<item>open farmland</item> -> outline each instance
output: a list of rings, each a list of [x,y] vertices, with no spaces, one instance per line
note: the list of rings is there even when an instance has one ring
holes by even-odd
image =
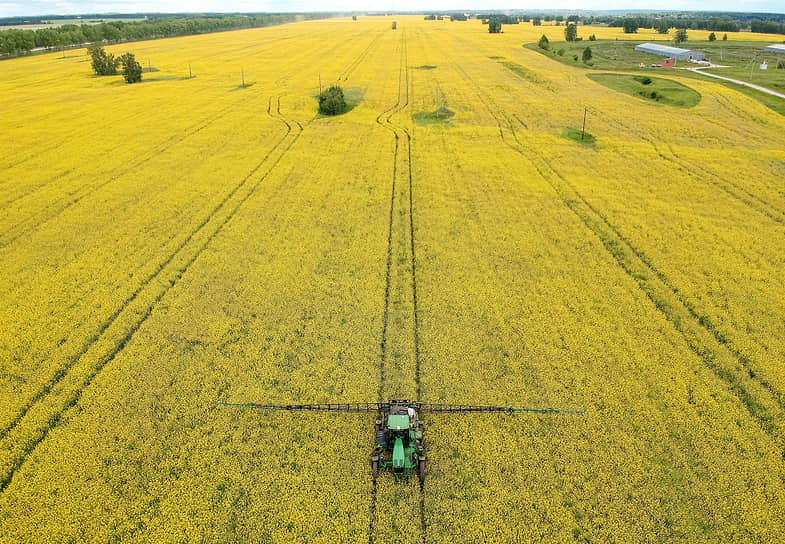
[[[711,80],[679,79],[701,96],[697,106],[677,108],[647,102],[596,83],[581,70],[522,47],[546,33],[556,42],[564,27],[504,26],[504,34],[492,35],[478,22],[425,21],[416,17],[372,18],[361,17],[111,46],[159,69],[134,85],[91,75],[89,59],[77,51],[0,62],[0,323],[0,542],[609,542],[777,542],[785,533],[785,117]],[[217,407],[217,402],[369,402],[411,397],[430,402],[585,409],[586,416],[459,414],[425,416],[429,465],[425,484],[382,473],[374,485],[368,460],[374,441],[372,415],[268,412]],[[348,113],[331,118],[316,116],[319,81],[340,84],[357,103]],[[564,137],[580,129],[586,107],[591,144]],[[624,38],[621,29],[597,28],[598,39]]]

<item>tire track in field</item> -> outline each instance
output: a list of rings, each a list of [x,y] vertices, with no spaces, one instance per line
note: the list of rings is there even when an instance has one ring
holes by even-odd
[[[93,190],[97,190],[114,180],[131,171],[178,143],[197,133],[210,124],[218,120],[237,106],[233,105],[222,109],[217,113],[209,116],[205,119],[186,128],[184,135],[171,137],[144,154],[143,158],[138,159],[112,176],[108,180],[93,187]],[[13,232],[16,227],[33,221],[35,217],[47,211],[50,207],[54,207],[75,194],[79,197],[73,203],[68,203],[51,217],[42,220],[41,224],[52,218],[68,207],[82,198],[91,191],[91,186],[83,186],[82,188],[61,198],[24,220],[8,229],[6,233]],[[57,176],[4,203],[0,206],[0,210],[9,207],[16,202],[58,181],[61,176]],[[18,236],[8,241],[4,240],[0,241],[0,248],[14,241]],[[20,235],[27,231],[23,230]],[[66,173],[71,173],[73,169]],[[35,228],[35,225],[29,228]]]
[[[239,107],[238,103],[224,108],[217,113],[198,123],[191,126],[184,134],[171,137],[166,141],[105,180],[95,185],[85,186],[70,194],[56,200],[31,216],[13,226],[0,236],[0,249],[8,246],[30,231],[36,230],[88,196],[99,190],[146,163],[180,143],[197,134]],[[258,99],[257,95],[243,101],[246,105]]]
[[[39,190],[44,188],[58,181],[58,178],[63,176],[56,176],[51,179],[30,189],[23,194],[16,196],[11,200],[4,203],[0,204],[0,209],[3,209]],[[303,59],[308,58],[313,55],[313,48],[309,48],[294,56],[290,57],[289,64],[295,63]],[[246,97],[245,99],[234,105],[230,105],[216,113],[206,116],[207,121],[223,112],[228,112],[240,106],[244,102],[248,102],[253,97]],[[147,161],[142,161],[133,164],[116,175],[122,176]],[[117,123],[137,117],[139,113],[134,113],[120,120],[112,121]],[[43,153],[42,151],[38,151],[27,158],[17,163],[20,164],[37,156]],[[273,40],[273,47],[267,48],[263,48],[261,52],[266,52],[269,50],[279,46],[279,40]],[[329,54],[340,46],[340,43],[336,43],[326,54]],[[62,142],[58,142],[58,143],[50,147],[46,152],[50,151],[59,147]],[[186,128],[186,132],[200,125],[200,123],[196,123],[190,127]],[[165,145],[171,141],[175,137],[171,137],[159,145]],[[2,240],[2,235],[0,235],[0,249],[5,245]],[[98,133],[100,129],[97,129],[87,134],[94,134]],[[233,52],[239,51],[248,48],[241,48],[239,49],[232,49]],[[65,141],[72,139],[70,136],[62,139]],[[150,153],[159,153],[161,152],[154,149]],[[211,121],[214,122],[220,119],[223,115]],[[329,32],[324,32],[320,35],[329,35]],[[68,174],[74,170],[72,169],[62,175]],[[58,200],[59,201],[68,198],[69,195]],[[248,47],[255,47],[260,44],[256,44]],[[274,88],[278,86],[277,82],[273,86]],[[12,168],[14,166],[9,166],[8,169]],[[258,98],[254,95],[253,99]],[[28,221],[31,219],[29,218],[24,221]]]
[[[785,431],[782,427],[785,403],[780,392],[751,368],[749,359],[736,351],[706,317],[696,312],[662,272],[655,268],[641,252],[613,226],[601,212],[590,204],[543,156],[527,147],[518,139],[513,123],[490,100],[478,85],[459,64],[452,64],[474,90],[477,96],[496,122],[502,142],[519,154],[534,167],[562,201],[599,240],[625,273],[629,275],[663,315],[682,336],[689,347],[698,357],[727,387],[776,444],[785,458]],[[505,132],[512,134],[512,139]]]
[[[369,44],[353,62],[339,75],[338,80],[339,82],[348,80],[351,75],[364,61],[370,53],[374,46],[378,44],[382,36],[386,34],[386,31],[380,31],[371,41]]]
[[[398,166],[399,160],[405,160],[409,194],[408,210],[409,216],[408,227],[409,233],[408,240],[413,310],[414,334],[415,379],[417,399],[420,400],[421,394],[419,339],[419,319],[416,286],[416,262],[413,211],[413,180],[411,168],[411,134],[407,129],[392,122],[391,117],[409,106],[410,86],[408,63],[408,44],[406,38],[406,30],[402,29],[399,66],[398,93],[396,104],[378,115],[375,122],[390,132],[394,139],[393,164],[388,232],[387,259],[386,268],[380,364],[380,382],[378,400],[383,403],[386,377],[385,366],[388,354],[388,329],[390,310],[390,297],[394,243],[397,179],[400,174]],[[368,543],[372,544],[376,542],[375,537],[377,498],[377,481],[374,477],[371,500]],[[427,528],[425,512],[425,484],[420,482],[419,513],[422,543],[427,540]],[[407,149],[402,153],[403,145]]]
[[[636,134],[643,140],[650,144],[660,157],[675,164],[680,170],[689,172],[697,179],[703,179],[707,176],[714,177],[718,182],[713,184],[719,187],[718,183],[722,184],[722,179],[716,174],[707,170],[699,165],[680,159],[669,144],[670,157],[663,153],[655,142],[636,128],[618,120],[605,117],[606,121],[620,129]],[[720,343],[727,345],[737,358],[747,366],[751,364],[749,358],[740,351],[730,339],[711,322],[710,318],[699,311],[664,274],[657,270],[658,276],[679,299],[681,304],[711,332]],[[737,185],[731,184],[749,197],[746,201],[743,196],[733,195],[733,190],[726,188],[725,192],[750,207],[754,208],[776,222],[782,224],[785,220],[785,213],[779,210],[765,200]],[[654,265],[641,249],[635,248],[629,239],[621,237],[651,269],[655,270]],[[761,384],[779,397],[781,404],[785,408],[785,396],[761,377]],[[754,337],[747,338],[765,350],[767,347]],[[607,218],[603,215],[603,220],[610,224]],[[698,176],[698,171],[702,172],[705,176]],[[754,370],[748,369],[750,373],[755,374]],[[755,204],[752,200],[757,200],[759,204]],[[621,235],[616,227],[617,234]]]
[[[602,116],[603,120],[619,129],[636,135],[655,150],[660,158],[671,163],[681,172],[685,172],[697,182],[707,181],[719,188],[733,198],[763,214],[779,224],[785,223],[785,212],[763,198],[709,170],[697,163],[681,159],[671,145],[667,145],[667,151],[657,144],[656,140],[636,126],[612,117],[609,113],[590,107],[589,111]],[[714,326],[707,315],[702,315],[680,292],[676,287],[668,282],[668,287],[679,297],[681,304],[687,307],[693,316],[700,320],[700,324],[709,328],[713,335],[739,358],[748,367],[751,363],[749,358],[742,353],[725,334]],[[761,378],[763,386],[779,397],[781,406],[785,401],[782,393],[773,388],[769,382]],[[509,131],[517,138],[515,128],[509,117],[505,115],[505,123]],[[749,340],[766,350],[766,346],[757,338],[749,337]],[[632,248],[632,242],[625,238],[625,242]],[[651,262],[644,258],[648,266],[654,268]],[[521,124],[525,125],[517,116],[513,115]],[[747,369],[752,375],[756,374],[754,370]],[[643,257],[643,252],[633,247]],[[707,176],[715,181],[706,180]],[[545,159],[552,168],[551,162]],[[723,185],[728,182],[730,186]]]
[[[63,406],[54,407],[54,413],[47,413],[37,419],[45,419],[43,428],[34,428],[27,443],[16,449],[22,451],[11,452],[11,465],[3,467],[4,472],[0,477],[0,494],[6,489],[19,469],[35,449],[60,422],[69,409],[79,401],[83,392],[106,365],[112,361],[124,348],[144,322],[149,318],[157,304],[178,282],[223,228],[274,169],[299,138],[304,128],[299,122],[286,120],[280,112],[280,96],[275,99],[275,109],[271,97],[268,106],[268,114],[282,122],[286,128],[285,134],[254,168],[205,218],[185,239],[177,249],[164,261],[102,326],[101,331],[91,339],[82,351],[82,355],[73,360],[67,370],[50,381],[40,393],[36,402],[30,404],[12,426],[3,435],[2,442],[12,442],[10,449],[7,443],[2,445],[4,450],[13,449],[13,433],[22,426],[26,418],[39,408],[42,400],[47,400],[66,376],[71,377],[76,363],[89,353],[112,325],[127,314],[137,313],[135,320],[131,315],[130,325],[126,330],[116,331],[117,338],[107,342],[109,349],[98,356],[98,360],[75,385],[72,391],[66,391]],[[159,291],[149,303],[139,302],[140,309],[132,306],[144,292],[155,288],[155,283],[159,284]],[[255,181],[251,181],[264,165],[264,172]],[[189,257],[190,246],[197,246]],[[198,243],[197,238],[205,239]]]
[[[100,325],[96,333],[87,340],[78,353],[69,358],[65,366],[57,370],[50,380],[45,383],[22,408],[14,419],[7,425],[0,430],[0,440],[4,439],[7,434],[24,418],[29,410],[52,390],[67,374],[70,370],[88,351],[99,338],[136,299],[190,241],[193,237],[212,217],[220,208],[261,166],[264,161],[285,139],[291,131],[291,127],[285,119],[278,119],[283,121],[286,127],[286,132],[265,157],[219,204],[184,240],[181,244],[146,277],[132,294],[122,302],[118,308]],[[272,97],[268,101],[267,114],[273,118],[272,105]],[[280,107],[279,96],[276,108]]]
[[[515,125],[504,111],[484,100],[484,105],[492,115],[497,110],[502,119],[495,115],[501,139],[505,140],[503,125],[513,136],[519,153],[529,151],[539,157],[555,175],[569,185],[569,189],[581,199],[584,205],[590,208],[614,233],[658,278],[695,320],[734,356],[743,367],[750,377],[758,381],[762,387],[774,396],[781,409],[785,409],[785,398],[781,392],[751,367],[752,361],[738,349],[730,339],[712,323],[709,317],[700,313],[671,281],[652,263],[650,259],[627,238],[595,207],[591,206],[578,192],[558,171],[547,158],[530,150],[518,138]],[[660,157],[677,165],[680,169],[695,172],[690,163],[681,160],[669,146],[671,156],[666,156],[653,139],[639,129],[624,122],[607,116],[604,112],[594,111],[603,115],[604,119],[619,128],[637,135],[652,146]],[[477,85],[472,82],[476,92],[482,93]],[[779,219],[766,213],[770,217],[779,223]],[[709,175],[716,175],[694,166]],[[759,198],[755,195],[748,193],[751,198]],[[764,200],[760,199],[761,204],[767,204]],[[468,77],[464,70],[464,78]],[[758,340],[750,339],[759,344]]]
[[[606,122],[636,135],[651,146],[661,158],[673,164],[679,169],[693,175],[696,180],[705,180],[721,190],[729,196],[780,224],[785,223],[785,210],[780,209],[764,198],[746,189],[740,185],[709,170],[695,162],[681,159],[670,145],[666,151],[661,148],[654,139],[636,127],[614,118],[610,117],[607,113],[598,111],[603,117]]]
[[[653,138],[649,136],[638,127],[629,125],[618,119],[612,118],[609,113],[595,110],[595,113],[601,114],[604,120],[621,127],[625,130],[636,135],[651,145],[661,158],[677,166],[680,170],[689,172],[699,180],[705,180],[707,176],[713,179],[707,181],[733,198],[756,211],[765,215],[774,221],[781,224],[785,223],[785,210],[779,208],[764,198],[751,192],[734,182],[704,168],[693,162],[682,160],[669,145],[667,151],[662,150]],[[472,44],[465,39],[460,40],[471,46]]]
[[[76,137],[83,138],[97,133],[102,129],[96,129],[87,133],[76,130],[63,137],[53,144],[44,149],[37,149],[29,155],[5,166],[0,166],[0,170],[8,170],[35,158],[42,154],[56,149],[61,146],[63,142],[72,140]],[[279,48],[283,38],[278,37],[259,43],[255,43],[251,45],[238,48],[233,46],[228,54],[233,54],[242,51],[256,47],[261,48],[257,51],[253,51],[254,55],[266,54]],[[331,36],[335,32],[332,30],[325,30],[316,34],[309,34],[309,39],[313,39]],[[139,116],[138,111],[127,116],[120,118],[112,118],[112,122],[119,124]],[[227,54],[226,50],[222,50],[213,53],[201,56],[197,61],[201,62],[207,59]],[[298,59],[307,57],[313,54],[313,49],[310,49],[297,56]],[[0,208],[5,207],[8,203],[0,205]],[[332,47],[331,51],[335,49],[338,45]],[[4,183],[0,180],[0,187]],[[263,27],[256,27],[260,29]]]

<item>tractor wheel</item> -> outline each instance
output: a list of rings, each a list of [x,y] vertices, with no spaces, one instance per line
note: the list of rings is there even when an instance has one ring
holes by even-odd
[[[419,479],[421,484],[424,484],[425,476],[425,466],[426,464],[425,457],[420,457],[419,461],[418,470]]]
[[[371,465],[372,463],[372,474],[374,481],[375,481],[378,475],[379,462],[379,458],[378,456],[374,456],[373,455]]]

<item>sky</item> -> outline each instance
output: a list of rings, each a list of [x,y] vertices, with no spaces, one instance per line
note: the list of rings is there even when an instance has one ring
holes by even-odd
[[[262,12],[355,11],[370,10],[374,11],[443,10],[525,9],[534,11],[538,9],[556,9],[609,10],[640,9],[663,10],[772,12],[785,13],[785,2],[780,0],[650,0],[645,4],[630,0],[373,0],[144,0],[16,0],[10,1],[0,0],[0,17],[55,14],[116,13],[152,12],[168,13],[185,12]]]

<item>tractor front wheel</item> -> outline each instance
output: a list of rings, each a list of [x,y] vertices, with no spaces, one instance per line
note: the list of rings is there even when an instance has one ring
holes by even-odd
[[[379,461],[379,457],[377,456],[373,456],[371,461],[372,467],[372,476],[375,481],[378,475]]]

